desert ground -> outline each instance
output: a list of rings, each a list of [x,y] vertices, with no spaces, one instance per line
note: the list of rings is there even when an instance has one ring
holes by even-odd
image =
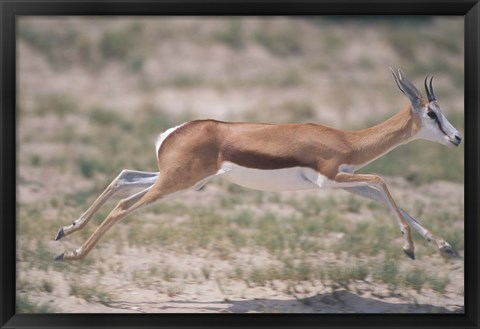
[[[131,215],[112,228],[84,260],[75,262],[53,262],[54,255],[79,247],[115,206],[118,198],[104,205],[84,230],[54,242],[56,230],[78,218],[123,168],[157,172],[154,142],[159,133],[188,120],[208,118],[233,121],[279,122],[318,122],[342,129],[361,129],[377,124],[399,111],[408,102],[392,81],[387,66],[401,67],[422,91],[426,74],[435,74],[434,91],[447,117],[458,130],[463,131],[463,21],[455,18],[354,19],[350,18],[194,18],[20,18],[17,45],[17,312],[22,313],[130,313],[210,313],[459,313],[464,311],[464,150],[420,141],[401,146],[364,168],[360,172],[381,174],[398,204],[436,234],[442,236],[458,251],[459,257],[443,257],[434,246],[415,233],[416,260],[409,259],[401,252],[403,241],[393,214],[381,205],[339,190],[281,192],[254,192],[217,178],[199,191],[187,191]]]

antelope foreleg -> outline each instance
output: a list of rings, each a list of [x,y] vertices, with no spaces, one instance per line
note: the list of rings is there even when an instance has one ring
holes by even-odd
[[[399,208],[398,208],[385,183],[381,177],[375,175],[355,174],[340,172],[335,176],[335,180],[341,188],[349,187],[368,186],[379,191],[385,199],[388,205],[397,219],[402,233],[403,234],[405,243],[403,247],[403,250],[406,255],[412,259],[415,259],[415,249],[411,233],[411,229]]]

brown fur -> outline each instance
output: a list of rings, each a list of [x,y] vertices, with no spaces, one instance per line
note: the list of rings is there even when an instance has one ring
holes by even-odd
[[[379,125],[360,131],[344,131],[318,124],[286,124],[234,123],[211,120],[192,121],[181,127],[166,138],[159,150],[158,163],[163,177],[174,176],[177,184],[180,179],[187,184],[213,174],[217,171],[223,161],[229,161],[245,167],[261,169],[277,169],[298,166],[309,167],[334,180],[341,164],[356,165],[363,165],[372,161],[399,144],[409,141],[413,137],[420,127],[419,119],[412,112],[411,106],[406,106],[403,110]]]

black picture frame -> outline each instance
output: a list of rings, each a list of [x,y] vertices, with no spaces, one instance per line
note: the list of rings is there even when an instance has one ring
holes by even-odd
[[[316,327],[323,328],[393,327],[398,328],[479,328],[479,289],[478,282],[480,258],[478,239],[480,235],[478,223],[479,149],[480,125],[478,113],[480,108],[479,77],[480,4],[476,1],[445,0],[441,1],[382,0],[296,1],[291,0],[271,2],[258,0],[248,1],[196,1],[192,0],[162,1],[37,1],[1,0],[0,5],[1,36],[0,69],[2,80],[0,91],[1,106],[0,117],[1,124],[0,179],[1,183],[0,208],[1,212],[0,229],[0,328],[86,328],[90,327],[105,328],[190,328],[211,327],[288,328]],[[457,314],[261,314],[146,314],[140,315],[120,314],[15,314],[15,276],[16,146],[16,134],[15,94],[16,90],[15,41],[16,16],[22,15],[221,15],[455,15],[464,16],[465,22],[465,218],[465,314]]]

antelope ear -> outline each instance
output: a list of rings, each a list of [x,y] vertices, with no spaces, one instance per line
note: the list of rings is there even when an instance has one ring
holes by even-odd
[[[406,95],[406,92],[403,90],[398,78],[395,72],[392,68],[392,67],[389,66],[389,69],[391,72],[392,77],[400,91]]]
[[[394,70],[390,67],[389,68],[393,78],[396,83],[398,88],[404,93],[414,106],[414,109],[417,109],[422,102],[423,97],[419,90],[409,81],[405,74],[402,70],[398,69],[398,74],[396,74]]]

